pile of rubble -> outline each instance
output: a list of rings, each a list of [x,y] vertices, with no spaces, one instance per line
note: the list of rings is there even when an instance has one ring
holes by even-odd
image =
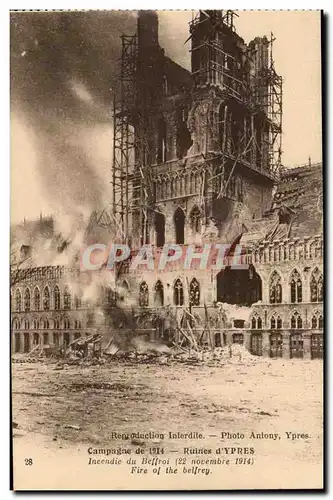
[[[66,357],[58,350],[50,349],[44,346],[25,354],[15,354],[12,359],[14,363],[34,363],[39,362],[56,364],[55,369],[62,369],[71,366],[88,366],[103,365],[114,362],[120,361],[132,364],[152,364],[167,365],[175,363],[180,363],[198,365],[202,364],[217,365],[228,363],[251,362],[256,362],[258,357],[251,355],[242,345],[234,344],[210,349],[206,346],[200,349],[187,348],[186,349],[176,345],[170,348],[162,344],[144,343],[141,340],[139,349],[133,346],[127,350],[123,350],[114,346],[109,352],[101,351],[97,356],[88,355],[83,357],[75,350],[67,349]]]
[[[182,318],[178,321],[173,330],[173,335],[169,340],[170,347],[164,344],[143,341],[142,338],[133,336],[129,341],[124,342],[117,338],[111,337],[106,345],[103,345],[103,336],[97,333],[75,339],[67,346],[64,342],[63,346],[45,345],[37,345],[27,354],[14,358],[14,362],[35,362],[40,360],[57,363],[56,369],[61,369],[66,366],[79,365],[85,366],[105,364],[114,361],[121,361],[131,363],[151,363],[160,365],[174,363],[199,364],[203,363],[213,365],[224,364],[228,362],[255,362],[258,358],[250,354],[242,345],[236,344],[215,347],[214,335],[210,328],[207,309],[205,305],[205,322],[203,326],[198,318],[191,314],[190,310],[184,309]]]
[[[111,359],[124,360],[133,363],[146,363],[167,364],[174,363],[197,364],[223,364],[231,362],[255,362],[259,359],[251,354],[242,346],[237,344],[233,344],[223,347],[217,347],[212,350],[205,348],[200,350],[186,349],[181,349],[177,346],[170,348],[168,352],[161,352],[152,348],[146,350],[145,352],[131,351],[124,352],[119,350]]]

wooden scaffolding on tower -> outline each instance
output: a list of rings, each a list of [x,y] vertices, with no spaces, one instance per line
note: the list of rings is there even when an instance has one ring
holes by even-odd
[[[204,154],[205,164],[212,165],[213,175],[206,180],[203,192],[213,191],[218,198],[224,197],[232,180],[235,169],[239,166],[250,169],[274,182],[278,181],[281,168],[282,144],[282,77],[278,75],[274,67],[273,50],[274,38],[272,32],[269,39],[264,37],[261,47],[255,44],[257,38],[241,51],[238,45],[229,42],[237,36],[233,18],[238,15],[231,10],[219,11],[201,11],[189,23],[192,42],[192,77],[197,88],[205,88],[206,85],[213,86],[226,102],[223,111],[219,117],[218,124],[222,131],[219,147],[208,147],[207,139],[211,131],[212,124],[208,115],[206,119],[206,146]],[[232,116],[228,109],[233,106],[243,110],[248,116],[244,121],[243,133],[232,134]],[[257,128],[253,125],[257,119],[262,123],[262,135],[259,142]],[[208,27],[206,36],[196,36],[197,30],[204,30]],[[255,67],[255,77],[251,77],[250,66]]]

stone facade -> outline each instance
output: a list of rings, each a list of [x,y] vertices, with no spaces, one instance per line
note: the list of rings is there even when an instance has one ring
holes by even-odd
[[[12,323],[14,351],[26,351],[35,342],[69,342],[77,336],[117,326],[112,319],[120,309],[135,309],[141,317],[157,316],[170,309],[179,321],[185,307],[209,323],[215,344],[242,343],[254,354],[275,357],[321,358],[323,354],[323,249],[322,226],[322,179],[321,164],[282,171],[280,161],[280,148],[268,137],[281,135],[280,125],[271,119],[279,114],[268,104],[269,74],[279,83],[280,78],[269,64],[267,38],[256,38],[247,45],[235,32],[232,25],[219,11],[203,11],[191,25],[192,49],[192,74],[166,57],[158,42],[158,18],[155,12],[141,11],[138,20],[138,55],[134,104],[124,125],[134,131],[134,164],[128,189],[140,203],[131,205],[129,236],[134,255],[143,243],[152,245],[157,256],[165,243],[179,244],[185,253],[187,245],[195,244],[199,252],[206,243],[241,244],[245,251],[246,270],[201,268],[197,265],[185,271],[179,261],[163,272],[129,272],[129,259],[110,281],[110,287],[101,286],[97,301],[90,303],[85,273],[53,266],[38,268],[12,287]],[[166,337],[160,326],[148,321],[144,326],[155,329],[155,337]],[[34,295],[37,289],[40,296],[40,306],[35,308]],[[96,231],[91,241],[100,241]],[[25,299],[30,294],[30,307]],[[60,301],[55,296],[59,291]]]

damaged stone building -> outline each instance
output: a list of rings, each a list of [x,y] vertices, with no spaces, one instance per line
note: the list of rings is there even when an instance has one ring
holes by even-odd
[[[205,243],[241,244],[246,250],[247,269],[184,270],[180,264],[167,271],[130,273],[130,260],[118,271],[114,287],[106,288],[106,302],[110,312],[121,295],[125,307],[124,295],[131,298],[130,304],[145,316],[170,308],[180,320],[183,308],[190,308],[192,313],[209,321],[216,346],[241,342],[255,355],[291,358],[321,358],[323,354],[323,283],[322,164],[307,165],[291,169],[281,167],[282,78],[276,73],[272,51],[274,38],[258,37],[247,43],[235,32],[234,11],[199,11],[190,24],[191,71],[187,71],[166,56],[158,41],[158,14],[153,11],[139,11],[136,35],[123,35],[119,93],[115,94],[112,184],[112,209],[107,216],[114,228],[116,240],[130,245],[134,254],[144,244],[152,244],[156,256],[165,244],[195,245],[199,251]],[[23,350],[29,334],[30,341],[51,342],[56,333],[58,342],[70,340],[96,327],[96,317],[89,322],[88,306],[66,287],[66,271],[54,271],[52,266],[12,286],[12,323],[15,351]],[[156,326],[151,338],[166,337],[162,327]],[[37,287],[41,301],[34,301]],[[47,322],[49,311],[52,315],[52,324]]]

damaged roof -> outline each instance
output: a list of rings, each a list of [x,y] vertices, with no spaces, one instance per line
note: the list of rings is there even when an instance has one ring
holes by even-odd
[[[242,237],[242,243],[249,243],[256,244],[264,240],[276,240],[288,238],[301,238],[315,236],[322,233],[323,229],[323,197],[322,174],[322,163],[315,163],[317,164],[283,170],[272,201],[272,208],[262,218],[252,220],[248,228],[248,232]]]

